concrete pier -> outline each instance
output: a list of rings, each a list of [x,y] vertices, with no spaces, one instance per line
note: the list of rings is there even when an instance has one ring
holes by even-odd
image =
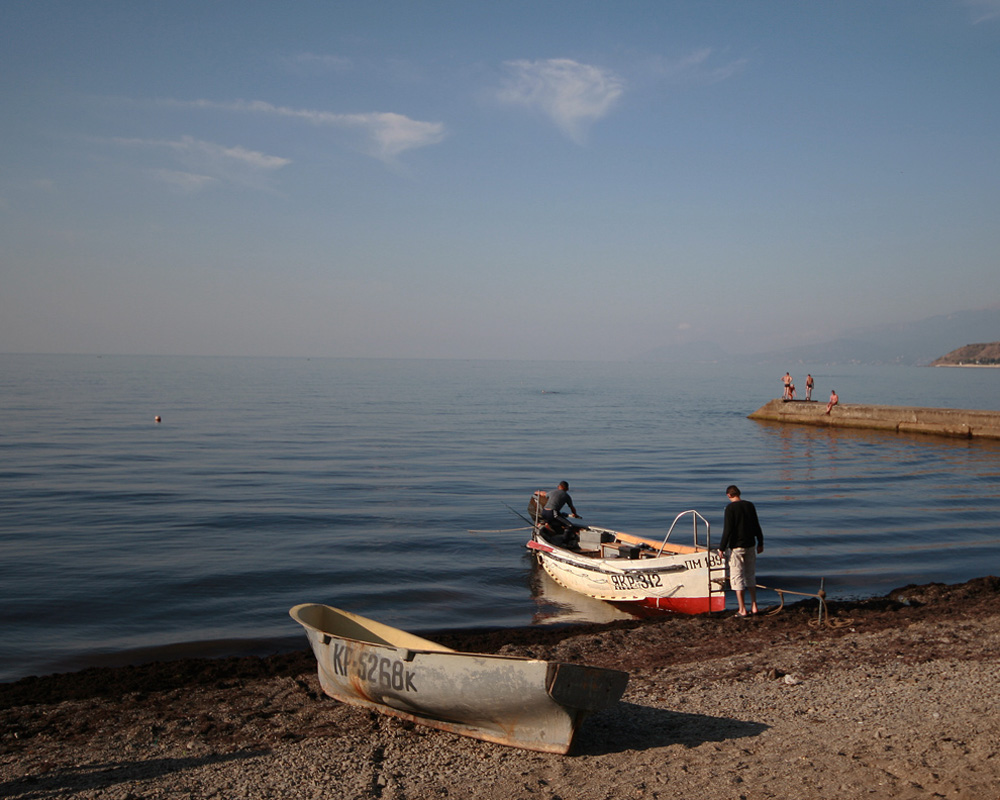
[[[829,416],[825,414],[826,402],[785,401],[776,398],[749,415],[750,419],[819,426],[855,428],[966,438],[1000,439],[1000,411],[943,409],[933,408],[855,404],[841,404],[834,406]]]

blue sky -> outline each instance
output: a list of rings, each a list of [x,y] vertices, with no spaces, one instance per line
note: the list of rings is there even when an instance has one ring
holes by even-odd
[[[736,354],[831,339],[843,329],[997,305],[1000,294],[1000,0],[753,2],[352,2],[121,2],[8,0],[0,5],[0,143],[0,352],[484,358],[630,359],[657,347],[709,340]]]

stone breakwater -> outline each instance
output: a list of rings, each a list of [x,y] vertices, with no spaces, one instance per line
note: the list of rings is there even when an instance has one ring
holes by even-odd
[[[840,404],[833,407],[829,415],[826,414],[826,403],[774,399],[749,415],[749,419],[818,426],[854,428],[977,439],[976,438],[1000,440],[1000,411],[968,410],[858,404]]]

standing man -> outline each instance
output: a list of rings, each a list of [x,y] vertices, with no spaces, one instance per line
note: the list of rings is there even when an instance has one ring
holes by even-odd
[[[811,401],[811,396],[814,385],[814,380],[811,374],[807,374],[806,384],[806,398],[805,398],[807,402]]]
[[[741,499],[739,487],[731,485],[725,490],[730,503],[725,509],[723,534],[719,547],[719,555],[725,560],[725,550],[729,550],[730,581],[731,587],[735,590],[738,602],[738,617],[747,617],[744,593],[748,588],[751,600],[750,614],[757,614],[755,565],[756,555],[763,552],[763,535],[755,507],[752,503]]]
[[[787,400],[791,399],[790,394],[790,388],[792,384],[792,379],[789,372],[786,372],[782,379],[784,390],[782,399],[787,401]]]

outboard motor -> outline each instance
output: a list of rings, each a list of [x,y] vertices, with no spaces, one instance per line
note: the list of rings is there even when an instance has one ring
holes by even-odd
[[[560,515],[548,520],[543,517],[543,510],[547,501],[547,492],[543,490],[537,490],[532,494],[528,504],[528,511],[531,517],[532,523],[538,526],[543,537],[549,542],[557,546],[575,549],[579,544],[579,535],[577,527]]]
[[[539,490],[534,492],[529,500],[527,509],[531,519],[534,522],[540,521],[542,517],[542,511],[547,501],[547,492],[543,490]]]

